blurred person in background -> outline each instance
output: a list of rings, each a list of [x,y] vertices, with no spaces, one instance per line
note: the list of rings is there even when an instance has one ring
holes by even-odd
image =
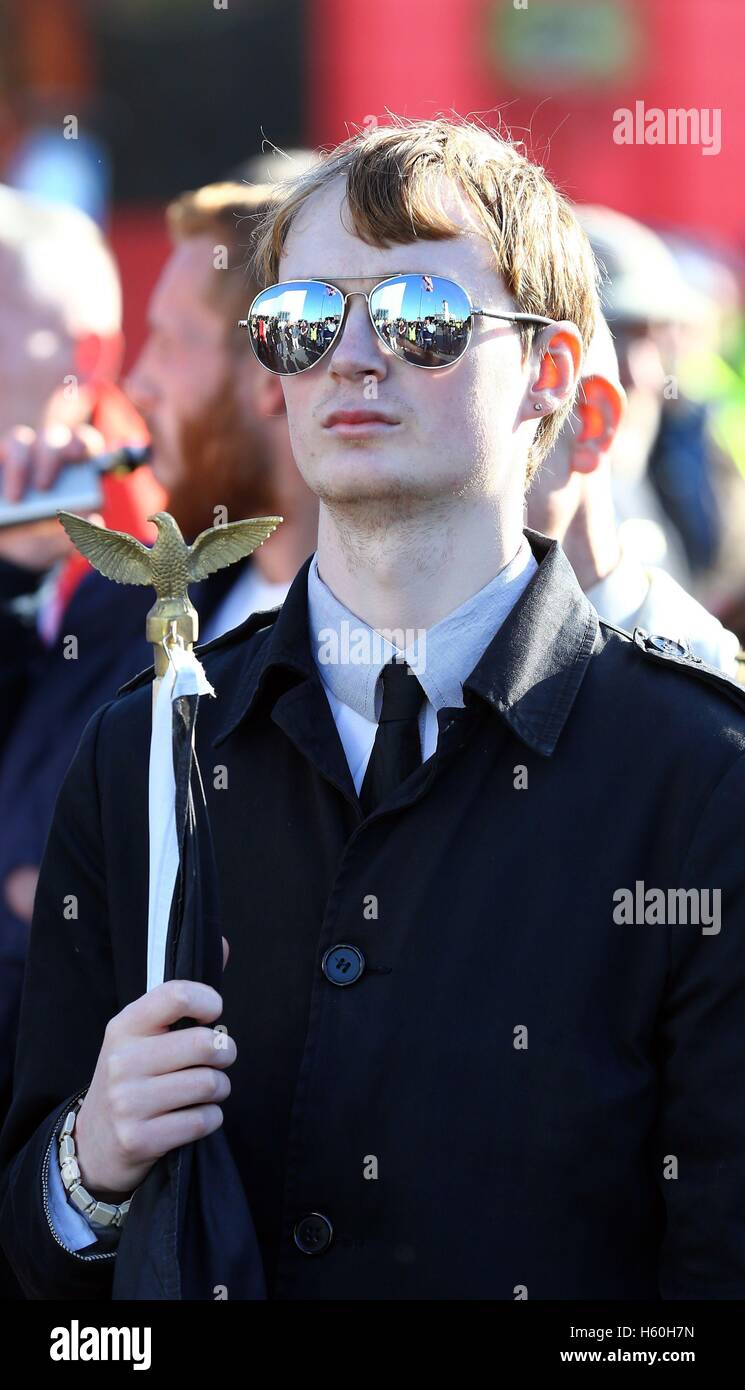
[[[144,425],[115,383],[122,362],[121,289],[114,259],[95,223],[80,210],[45,203],[0,184],[0,494],[17,501],[29,485],[50,483],[59,461],[74,457],[83,444],[93,452],[144,439]],[[0,895],[0,1119],[9,1105],[17,1010],[38,859],[44,841],[56,791],[92,704],[85,702],[88,685],[102,697],[95,670],[104,636],[100,623],[77,659],[64,663],[67,681],[56,682],[62,657],[47,644],[66,606],[76,615],[70,631],[84,633],[90,614],[84,577],[89,567],[72,548],[56,519],[0,531]],[[145,539],[147,513],[161,504],[163,494],[147,469],[126,479],[106,479],[102,517],[111,526],[126,529]],[[7,1296],[18,1292],[6,1269],[0,1269],[0,1286]],[[55,422],[32,457],[29,445],[51,420]],[[47,762],[52,777],[48,786],[40,772]],[[32,847],[30,856],[18,850],[24,844]]]
[[[318,504],[298,474],[290,448],[281,383],[257,367],[245,328],[238,327],[257,291],[244,264],[255,215],[271,195],[269,186],[244,187],[226,182],[183,195],[168,207],[167,220],[174,248],[154,290],[150,303],[148,338],[125,384],[127,392],[147,423],[153,450],[153,471],[168,495],[169,507],[188,540],[216,520],[216,507],[225,506],[229,519],[280,512],[286,520],[269,542],[223,580],[232,595],[226,608],[203,626],[202,641],[240,623],[251,612],[280,603],[299,564],[314,549]]]
[[[78,209],[43,203],[0,184],[0,374],[0,437],[2,444],[2,496],[17,501],[30,483],[43,487],[54,475],[58,462],[78,453],[70,435],[75,431],[92,449],[145,440],[143,423],[116,384],[122,364],[121,289],[114,259],[96,223]],[[26,575],[4,572],[0,597],[6,598],[13,578],[21,587],[16,591],[28,593],[32,574],[41,572],[71,552],[68,540],[54,520],[23,533],[14,529],[2,535],[0,559],[26,570]],[[146,469],[136,477],[107,480],[103,517],[107,523],[142,530],[147,510],[163,498]],[[39,448],[33,458],[27,446],[36,432],[53,422],[50,448]],[[68,596],[86,568],[76,564],[74,577],[66,575],[64,585]]]
[[[585,592],[602,619],[632,632],[637,625],[649,632],[689,646],[701,660],[738,678],[744,667],[736,660],[740,641],[661,567],[644,564],[632,548],[624,545],[614,504],[610,456],[622,426],[626,400],[611,332],[601,316],[582,368],[580,387],[573,412],[532,485],[526,502],[529,526],[560,541]]]
[[[705,411],[713,484],[719,504],[722,538],[715,572],[700,586],[702,599],[715,609],[745,645],[745,569],[743,565],[743,541],[745,534],[745,321],[742,310],[743,262],[720,247],[714,248],[689,235],[666,233],[665,237],[687,282],[707,297],[713,309],[708,319],[693,332],[684,333],[680,349],[679,381],[682,396]]]
[[[633,219],[606,207],[580,206],[577,212],[606,278],[603,290],[604,310],[614,336],[622,384],[628,400],[613,449],[613,490],[618,513],[628,545],[643,562],[660,565],[687,588],[716,564],[721,537],[721,515],[712,482],[710,452],[705,411],[682,394],[678,375],[682,337],[704,330],[713,306],[704,294],[687,285],[670,251],[655,232]]]
[[[224,183],[186,194],[168,207],[167,221],[175,245],[152,294],[148,337],[127,381],[127,409],[142,431],[144,420],[153,445],[151,499],[146,512],[118,519],[116,526],[155,539],[144,517],[165,504],[190,540],[216,521],[277,512],[286,518],[275,537],[247,562],[210,577],[191,590],[201,619],[200,641],[207,641],[244,621],[251,612],[279,604],[300,564],[314,550],[318,504],[298,475],[290,449],[281,384],[258,366],[238,319],[244,317],[255,291],[242,266],[253,218],[268,190]],[[145,639],[145,615],[153,600],[149,590],[116,586],[90,570],[43,638],[10,600],[69,550],[57,520],[0,530],[0,556],[5,549],[6,602],[0,606],[0,639],[6,660],[2,677],[3,717],[0,738],[0,819],[5,827],[0,845],[0,995],[3,1110],[7,1109],[22,972],[40,860],[58,789],[87,719],[123,682],[149,663],[151,650]],[[69,418],[66,444],[58,446],[55,432],[33,430],[51,416],[44,404],[67,369],[68,358],[60,354],[52,368],[44,357],[39,389],[25,381],[7,408],[4,424],[26,417],[29,426],[10,431],[0,449],[0,487],[20,498],[27,483],[50,484],[64,462],[96,453],[110,443],[102,429],[86,429]],[[28,339],[51,321],[51,311],[29,294],[23,323],[19,308],[13,336]],[[73,285],[60,263],[49,281],[58,299]],[[141,468],[130,479],[134,483],[150,470]],[[27,356],[30,377],[38,359]],[[90,261],[84,256],[79,262],[82,276]]]
[[[742,367],[743,323],[735,259],[731,263],[720,253],[686,235],[665,233],[664,239],[688,288],[706,305],[706,312],[694,322],[681,322],[671,327],[669,353],[674,366],[677,394],[664,402],[661,428],[650,458],[650,475],[670,516],[684,518],[679,527],[688,548],[699,597],[719,612],[729,595],[743,584],[742,550],[745,533],[745,378]],[[714,497],[717,544],[713,568],[706,553],[706,528],[712,526],[707,511],[696,512],[695,481],[703,459]]]

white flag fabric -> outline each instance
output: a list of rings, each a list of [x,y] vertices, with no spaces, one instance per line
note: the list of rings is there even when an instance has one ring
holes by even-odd
[[[168,649],[171,657],[166,674],[161,679],[153,712],[149,765],[149,857],[147,991],[164,981],[165,955],[171,905],[179,864],[175,806],[175,781],[173,759],[173,702],[185,695],[216,695],[194,651],[174,646]]]

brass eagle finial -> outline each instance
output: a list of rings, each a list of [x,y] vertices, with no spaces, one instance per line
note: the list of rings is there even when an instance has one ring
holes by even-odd
[[[101,527],[76,514],[58,510],[57,517],[75,546],[101,574],[117,583],[154,586],[157,600],[147,617],[147,637],[155,646],[156,674],[162,675],[168,665],[163,643],[167,635],[177,633],[188,647],[196,641],[198,634],[198,617],[188,597],[188,585],[248,556],[271,535],[284,518],[277,516],[253,518],[211,527],[199,534],[191,546],[187,544],[174,518],[163,510],[148,518],[158,529],[157,539],[152,547],[147,547],[129,534]]]

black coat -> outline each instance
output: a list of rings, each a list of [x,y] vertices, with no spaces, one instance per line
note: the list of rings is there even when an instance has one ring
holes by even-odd
[[[598,622],[558,545],[528,532],[540,568],[465,684],[466,709],[440,711],[438,750],[374,814],[364,819],[311,652],[307,629],[306,562],[280,611],[261,615],[204,649],[205,667],[219,698],[201,701],[197,745],[213,825],[230,958],[224,981],[224,1020],[239,1047],[223,1121],[253,1209],[271,1297],[285,1299],[564,1299],[742,1298],[745,1294],[745,853],[745,692],[723,675]],[[42,1166],[56,1119],[92,1076],[106,1021],[145,989],[147,896],[147,776],[151,694],[148,674],[91,720],[61,795],[42,870],[23,1005],[14,1105],[2,1137],[0,1233],[28,1291],[36,1297],[108,1296],[113,1258],[71,1257],[51,1237],[43,1208]],[[618,924],[615,893],[640,881],[649,888],[721,889],[721,931],[696,925]],[[78,920],[66,920],[62,899],[78,896]]]

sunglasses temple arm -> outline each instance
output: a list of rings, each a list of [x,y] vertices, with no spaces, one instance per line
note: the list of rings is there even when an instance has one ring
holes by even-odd
[[[511,313],[496,313],[479,309],[474,309],[472,314],[511,322],[522,323],[535,323],[545,326],[549,326],[555,321],[546,317],[517,312]]]

